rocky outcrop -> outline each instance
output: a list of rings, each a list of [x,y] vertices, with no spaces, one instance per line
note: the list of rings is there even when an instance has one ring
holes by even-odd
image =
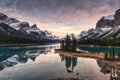
[[[38,26],[35,24],[31,26],[30,26],[28,22],[22,22],[14,18],[11,18],[6,15],[2,13],[0,13],[0,31],[2,31],[0,32],[1,36],[0,34],[1,37],[2,35],[3,34],[5,34],[7,36],[11,36],[25,38],[33,40],[42,41],[58,41],[59,40],[58,37],[53,37],[55,36],[51,34],[47,34],[51,32],[49,32],[43,31],[36,27]],[[2,32],[2,34],[1,35],[1,33]]]
[[[103,17],[98,21],[96,25],[96,29],[101,28],[114,27],[114,16],[112,15],[108,15],[110,16],[105,16]]]
[[[37,25],[35,24],[30,27],[32,28],[37,28]]]
[[[2,13],[0,13],[0,19],[1,21],[7,18],[7,15],[6,15]]]
[[[21,27],[19,28],[22,29],[30,27],[28,22],[20,22],[21,23],[17,26]]]
[[[79,40],[83,39],[81,40],[86,39],[92,39],[99,38],[104,39],[102,38],[107,39],[109,39],[120,38],[120,9],[116,11],[115,14],[116,15],[103,16],[96,24],[96,28],[94,29],[90,29],[87,31],[82,31],[78,38]]]
[[[114,22],[115,26],[119,26],[120,24],[120,9],[116,11],[114,17],[115,18]]]

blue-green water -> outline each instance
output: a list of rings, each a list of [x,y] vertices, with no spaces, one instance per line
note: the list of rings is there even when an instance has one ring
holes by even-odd
[[[103,73],[101,62],[95,59],[90,58],[86,58],[78,57],[80,58],[66,56],[62,55],[59,53],[55,53],[55,49],[57,49],[59,48],[59,44],[53,44],[49,45],[43,45],[25,46],[1,46],[0,49],[0,80],[48,80],[52,78],[61,77],[79,77],[83,79],[84,80],[110,80],[110,73],[106,74]],[[89,47],[86,48],[83,46],[79,47],[83,50],[89,51],[97,53],[102,53],[106,51],[107,53],[108,48],[102,47],[96,48],[98,47],[93,48]]]
[[[78,46],[78,49],[81,50],[87,51],[93,53],[101,54],[110,53],[111,47],[103,47],[91,46]],[[120,53],[120,48],[118,47],[114,47],[114,51],[116,55],[117,54]]]

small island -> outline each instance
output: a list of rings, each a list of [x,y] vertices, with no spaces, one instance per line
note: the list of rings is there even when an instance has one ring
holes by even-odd
[[[106,65],[108,66],[108,67],[106,71],[103,71],[106,73],[110,71],[110,68],[113,68],[120,69],[120,62],[119,64],[120,60],[120,56],[119,52],[116,56],[115,53],[114,47],[110,47],[110,49],[109,53],[102,55],[104,54],[99,55],[101,54],[96,54],[88,52],[81,50],[77,50],[77,46],[78,46],[76,38],[75,38],[73,34],[72,36],[67,34],[65,38],[62,40],[61,41],[60,45],[60,49],[56,49],[55,52],[60,54],[63,55],[73,57],[79,57],[92,58],[96,59],[100,64],[104,65],[104,68],[102,65],[103,70]],[[120,78],[113,76],[112,75],[112,79],[120,79]]]

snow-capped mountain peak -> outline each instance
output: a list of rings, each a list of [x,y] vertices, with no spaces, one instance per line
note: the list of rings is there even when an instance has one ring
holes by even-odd
[[[109,15],[107,16],[102,17],[106,20],[114,20],[114,15]]]
[[[30,39],[35,40],[54,40],[57,38],[49,32],[47,31],[43,31],[36,27],[38,26],[35,24],[31,26],[30,27],[29,23],[24,21],[22,22],[14,18],[11,18],[6,15],[2,13],[0,13],[0,22],[1,26],[0,24],[0,30],[3,31],[4,31],[4,33],[9,35],[10,36],[14,36],[12,35],[16,36]],[[6,29],[5,27],[6,25]]]
[[[80,34],[78,39],[80,40],[83,39],[89,39],[102,38],[103,39],[104,38],[109,39],[110,38],[111,39],[116,38],[120,38],[120,9],[116,11],[115,14],[116,15],[103,16],[96,24],[96,28],[95,29],[91,29],[87,31],[82,31]]]

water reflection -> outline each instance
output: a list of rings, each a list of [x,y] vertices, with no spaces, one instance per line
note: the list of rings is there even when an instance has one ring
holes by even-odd
[[[100,71],[105,74],[110,74],[111,70],[111,68],[107,63],[103,63],[105,62],[101,60],[97,60],[97,63],[100,68],[101,68]]]
[[[52,46],[46,47],[33,46],[35,47],[27,46],[24,46],[20,47],[0,47],[0,69],[4,71],[0,71],[0,80],[4,79],[5,80],[26,80],[46,80],[50,78],[73,76],[73,77],[82,78],[82,80],[110,80],[110,76],[112,68],[108,66],[106,65],[108,64],[104,64],[100,61],[97,61],[97,63],[96,63],[96,59],[87,58],[83,58],[79,57],[79,58],[67,56],[63,55],[59,53],[55,54],[54,51],[54,50],[56,47]],[[107,76],[103,75],[103,73],[108,75]],[[11,67],[13,67],[7,69],[4,68]],[[23,65],[20,64],[22,63]],[[33,64],[36,63],[38,64]],[[29,64],[30,62],[30,66]],[[31,64],[32,62],[32,66]],[[61,61],[63,62],[60,62]],[[27,65],[29,66],[26,66]],[[21,67],[18,67],[19,66]]]
[[[2,70],[7,67],[11,67],[19,63],[26,63],[28,60],[29,59],[33,61],[35,61],[36,57],[40,55],[40,54],[44,54],[44,55],[50,52],[51,49],[57,47],[55,46],[43,47],[40,46],[38,47],[39,46],[35,47],[28,46],[30,47],[26,46],[18,47],[13,46],[15,47],[0,47],[0,70]]]
[[[73,72],[75,67],[76,67],[77,63],[77,59],[78,58],[74,57],[67,56],[60,54],[61,61],[64,61],[65,63],[66,69],[68,73],[72,73]]]
[[[119,65],[115,67],[110,66],[101,60],[97,60],[97,62],[98,66],[102,69],[100,71],[105,74],[110,74],[109,78],[110,76],[110,80],[120,80],[120,65]]]

